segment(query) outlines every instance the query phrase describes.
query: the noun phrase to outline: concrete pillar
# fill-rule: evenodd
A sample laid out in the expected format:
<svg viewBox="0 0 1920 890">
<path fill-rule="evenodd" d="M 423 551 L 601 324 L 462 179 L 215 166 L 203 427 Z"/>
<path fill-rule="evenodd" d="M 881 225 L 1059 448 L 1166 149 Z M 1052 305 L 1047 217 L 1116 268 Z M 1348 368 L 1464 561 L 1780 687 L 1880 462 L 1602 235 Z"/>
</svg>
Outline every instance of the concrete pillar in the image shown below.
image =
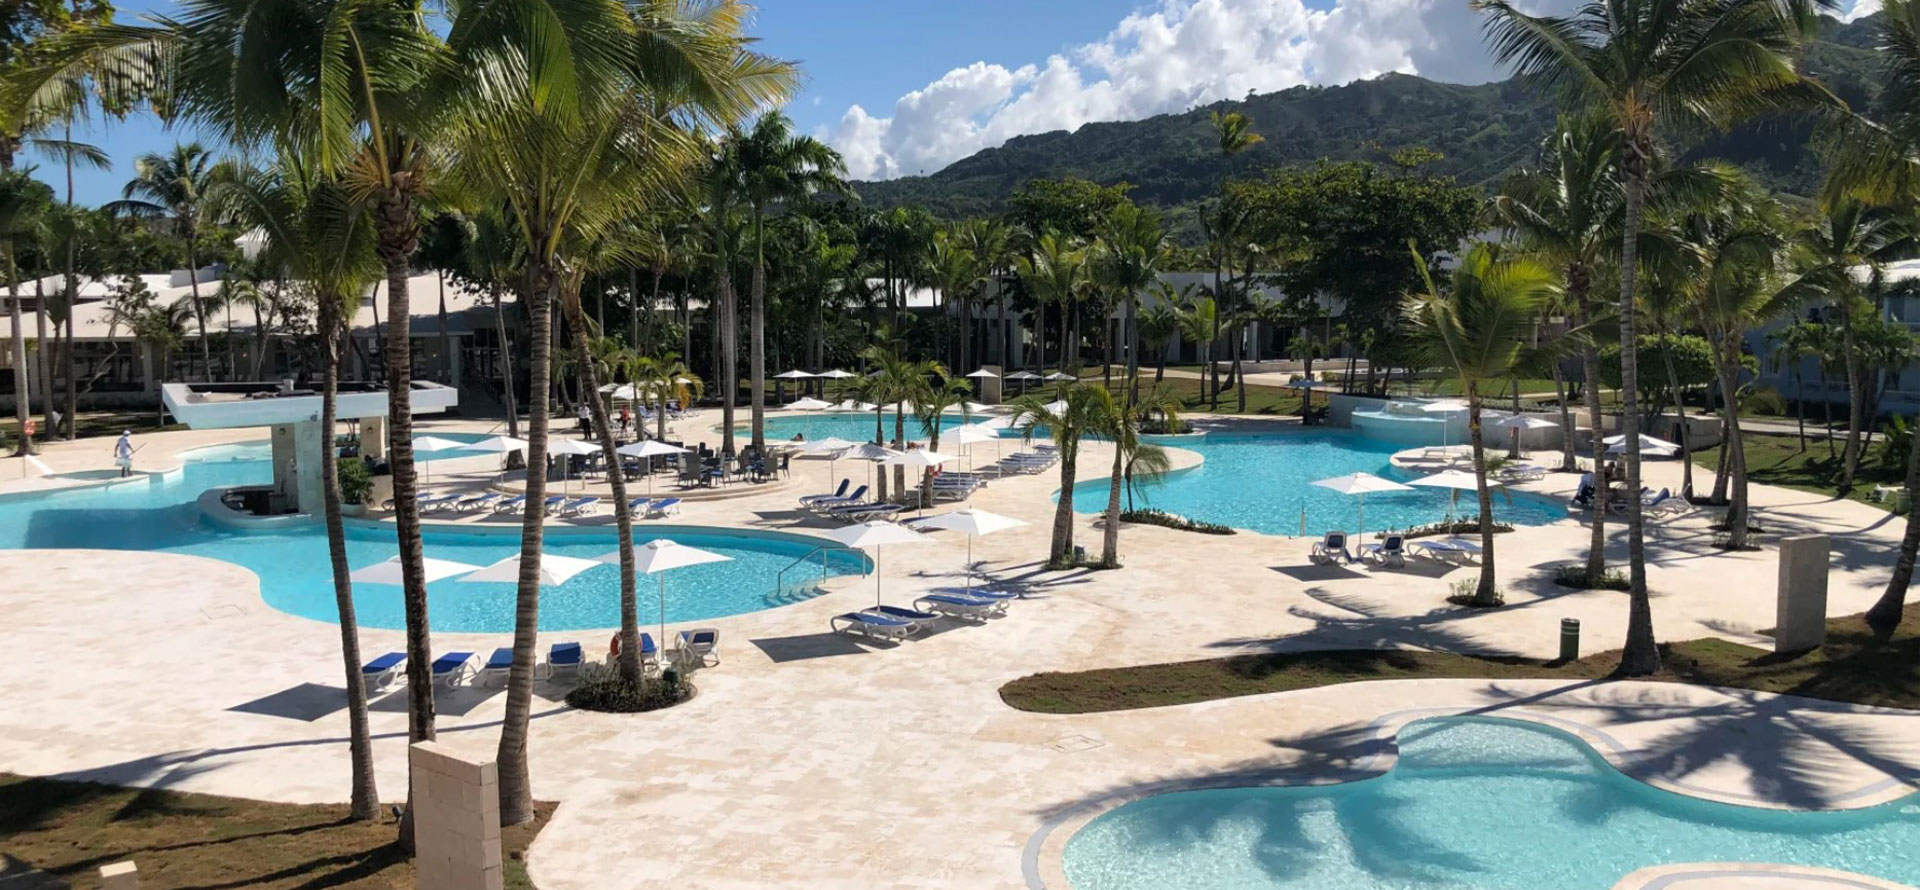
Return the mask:
<svg viewBox="0 0 1920 890">
<path fill-rule="evenodd" d="M 130 860 L 99 867 L 100 885 L 103 890 L 139 890 L 140 883 L 136 864 Z"/>
<path fill-rule="evenodd" d="M 136 345 L 136 349 L 140 352 L 144 375 L 143 390 L 144 394 L 157 396 L 160 390 L 161 380 L 161 370 L 159 357 L 156 349 L 143 345 Z"/>
<path fill-rule="evenodd" d="M 1828 587 L 1829 559 L 1829 538 L 1825 535 L 1801 535 L 1780 540 L 1775 640 L 1775 652 L 1800 652 L 1819 647 L 1824 641 Z"/>
<path fill-rule="evenodd" d="M 465 758 L 438 742 L 420 742 L 410 746 L 411 787 L 415 824 L 416 887 L 420 890 L 501 890 L 503 883 L 497 768 L 493 762 Z"/>
<path fill-rule="evenodd" d="M 388 418 L 384 416 L 360 418 L 359 449 L 361 455 L 370 460 L 381 460 L 385 458 L 388 442 Z"/>
<path fill-rule="evenodd" d="M 275 507 L 277 511 L 317 513 L 323 505 L 322 448 L 329 445 L 317 419 L 287 424 L 276 424 L 270 429 L 274 473 Z"/>
</svg>

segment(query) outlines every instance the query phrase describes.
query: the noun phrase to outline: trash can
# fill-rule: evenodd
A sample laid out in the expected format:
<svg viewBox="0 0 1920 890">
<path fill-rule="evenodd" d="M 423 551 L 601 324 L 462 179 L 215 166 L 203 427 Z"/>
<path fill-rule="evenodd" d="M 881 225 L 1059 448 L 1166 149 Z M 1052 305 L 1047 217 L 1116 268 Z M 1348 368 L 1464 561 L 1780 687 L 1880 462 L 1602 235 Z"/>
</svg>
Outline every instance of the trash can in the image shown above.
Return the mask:
<svg viewBox="0 0 1920 890">
<path fill-rule="evenodd" d="M 1580 621 L 1575 618 L 1563 618 L 1560 624 L 1560 637 L 1559 660 L 1570 662 L 1579 658 L 1580 642 Z"/>
</svg>

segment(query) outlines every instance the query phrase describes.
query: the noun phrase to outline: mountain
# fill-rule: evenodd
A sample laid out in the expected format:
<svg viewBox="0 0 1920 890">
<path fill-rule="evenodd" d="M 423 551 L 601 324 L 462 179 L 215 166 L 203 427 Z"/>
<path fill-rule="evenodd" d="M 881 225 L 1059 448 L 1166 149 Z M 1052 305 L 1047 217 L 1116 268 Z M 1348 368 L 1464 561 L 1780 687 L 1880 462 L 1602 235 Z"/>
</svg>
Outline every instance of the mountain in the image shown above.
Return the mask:
<svg viewBox="0 0 1920 890">
<path fill-rule="evenodd" d="M 1212 191 L 1223 174 L 1246 175 L 1267 167 L 1310 164 L 1321 159 L 1386 161 L 1395 150 L 1422 146 L 1443 156 L 1422 169 L 1472 185 L 1491 188 L 1505 173 L 1531 160 L 1555 116 L 1554 96 L 1515 80 L 1481 85 L 1447 84 L 1409 75 L 1391 74 L 1340 86 L 1304 86 L 1135 121 L 1084 124 L 1080 129 L 1022 136 L 960 160 L 931 175 L 855 184 L 861 196 L 874 207 L 921 204 L 938 216 L 953 218 L 999 212 L 1010 193 L 1032 178 L 1080 177 L 1104 184 L 1131 182 L 1135 200 L 1181 211 Z M 1821 166 L 1811 146 L 1817 126 L 1806 115 L 1760 121 L 1685 147 L 1689 159 L 1720 158 L 1740 164 L 1774 189 L 1807 196 L 1817 190 Z M 1871 17 L 1847 25 L 1830 19 L 1806 52 L 1805 69 L 1855 108 L 1870 108 L 1878 92 Z M 1264 140 L 1228 163 L 1213 149 L 1209 112 L 1240 111 L 1250 116 Z"/>
</svg>

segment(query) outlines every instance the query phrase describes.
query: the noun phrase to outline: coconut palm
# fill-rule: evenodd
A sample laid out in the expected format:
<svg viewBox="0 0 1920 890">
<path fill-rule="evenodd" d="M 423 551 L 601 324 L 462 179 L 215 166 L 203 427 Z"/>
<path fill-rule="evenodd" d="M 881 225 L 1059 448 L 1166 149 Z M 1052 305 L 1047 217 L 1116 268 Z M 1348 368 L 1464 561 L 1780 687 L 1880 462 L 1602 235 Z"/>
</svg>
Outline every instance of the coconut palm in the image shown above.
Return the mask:
<svg viewBox="0 0 1920 890">
<path fill-rule="evenodd" d="M 34 240 L 52 207 L 53 193 L 51 188 L 33 178 L 30 169 L 0 172 L 0 273 L 6 274 L 11 324 L 10 333 L 16 418 L 21 432 L 14 456 L 35 454 L 34 442 L 25 432 L 31 413 L 26 354 L 26 338 L 21 326 L 22 298 L 17 288 L 20 277 L 17 259 L 20 246 Z"/>
<path fill-rule="evenodd" d="M 1072 306 L 1085 292 L 1089 285 L 1088 253 L 1069 237 L 1056 232 L 1047 232 L 1040 235 L 1030 256 L 1018 258 L 1017 267 L 1020 278 L 1036 301 L 1043 306 L 1050 303 L 1060 306 L 1061 320 L 1062 363 L 1065 363 L 1065 345 L 1067 341 L 1067 314 Z M 1040 368 L 1046 368 L 1045 338 L 1042 334 L 1035 337 L 1040 349 Z"/>
<path fill-rule="evenodd" d="M 1622 210 L 1618 322 L 1621 346 L 1622 388 L 1621 432 L 1625 437 L 1626 482 L 1630 491 L 1640 486 L 1636 300 L 1637 249 L 1643 206 L 1662 125 L 1686 129 L 1719 129 L 1760 112 L 1835 103 L 1829 94 L 1797 73 L 1800 39 L 1815 28 L 1818 10 L 1834 8 L 1828 0 L 1594 0 L 1567 17 L 1527 15 L 1506 0 L 1475 0 L 1475 7 L 1490 14 L 1485 26 L 1495 57 L 1519 75 L 1563 92 L 1566 106 L 1603 116 L 1621 134 L 1620 173 Z M 1629 676 L 1650 674 L 1660 666 L 1646 590 L 1643 514 L 1638 499 L 1627 499 L 1630 600 L 1629 620 L 1620 673 Z"/>
<path fill-rule="evenodd" d="M 928 273 L 931 281 L 960 319 L 954 357 L 955 368 L 971 364 L 970 336 L 971 320 L 971 304 L 975 286 L 983 280 L 986 273 L 983 263 L 968 249 L 957 227 L 936 230 L 928 257 Z"/>
<path fill-rule="evenodd" d="M 865 388 L 863 398 L 870 399 L 882 414 L 890 403 L 894 409 L 894 427 L 892 441 L 903 443 L 907 440 L 905 418 L 911 406 L 932 400 L 934 396 L 933 380 L 947 380 L 947 370 L 938 362 L 927 360 L 916 361 L 905 359 L 895 343 L 887 342 L 868 347 L 862 354 L 872 369 L 870 373 L 871 386 Z M 905 494 L 905 466 L 895 465 L 892 483 L 896 497 Z M 880 497 L 885 498 L 884 470 Z M 877 423 L 875 433 L 883 435 L 883 431 Z"/>
<path fill-rule="evenodd" d="M 203 375 L 212 380 L 210 343 L 206 330 L 206 302 L 199 289 L 198 237 L 203 225 L 204 197 L 211 183 L 214 158 L 202 145 L 195 143 L 177 144 L 168 154 L 148 153 L 136 158 L 134 165 L 135 176 L 123 188 L 123 199 L 103 205 L 112 213 L 166 220 L 184 246 L 189 273 L 190 301 L 197 326 Z"/>
<path fill-rule="evenodd" d="M 1208 374 L 1212 364 L 1211 357 L 1212 344 L 1219 331 L 1219 312 L 1217 300 L 1212 296 L 1205 296 L 1192 300 L 1180 309 L 1178 328 L 1181 337 L 1194 343 L 1201 363 L 1201 398 L 1205 400 Z M 1310 376 L 1311 370 L 1311 359 L 1309 357 L 1307 369 Z M 1311 337 L 1306 340 L 1311 345 Z"/>
<path fill-rule="evenodd" d="M 1156 282 L 1154 293 L 1157 299 L 1153 305 L 1141 311 L 1137 320 L 1140 338 L 1146 351 L 1155 357 L 1154 384 L 1164 380 L 1167 347 L 1180 333 L 1180 307 L 1186 304 L 1191 292 L 1191 286 L 1177 291 L 1165 282 Z"/>
<path fill-rule="evenodd" d="M 320 429 L 330 443 L 336 419 L 341 346 L 361 293 L 379 277 L 380 267 L 374 252 L 373 231 L 365 207 L 353 201 L 339 180 L 319 175 L 299 157 L 288 155 L 269 170 L 232 166 L 206 196 L 210 208 L 266 236 L 265 259 L 286 265 L 312 288 L 316 311 L 316 333 L 324 362 Z M 342 518 L 337 449 L 322 448 L 323 510 L 335 596 L 348 707 L 352 818 L 363 821 L 378 818 L 379 802 L 376 786 L 354 600 Z"/>
<path fill-rule="evenodd" d="M 1495 247 L 1481 244 L 1467 251 L 1451 274 L 1445 291 L 1437 286 L 1417 248 L 1411 251 L 1425 291 L 1406 295 L 1401 311 L 1412 328 L 1416 351 L 1449 368 L 1458 379 L 1469 405 L 1469 432 L 1478 501 L 1482 553 L 1480 573 L 1473 601 L 1477 606 L 1499 605 L 1495 573 L 1493 522 L 1481 417 L 1484 385 L 1512 377 L 1530 360 L 1529 334 L 1538 315 L 1560 288 L 1548 266 L 1530 258 L 1504 258 Z M 1565 339 L 1584 336 L 1576 330 Z"/>
<path fill-rule="evenodd" d="M 967 219 L 957 226 L 956 232 L 966 248 L 980 264 L 981 299 L 984 303 L 988 288 L 996 287 L 1001 274 L 1012 267 L 1014 256 L 1011 245 L 1011 233 L 1004 221 L 990 217 Z M 1009 318 L 1010 289 L 1001 287 L 998 291 L 999 360 L 1004 371 L 1012 362 L 1012 330 Z"/>
<path fill-rule="evenodd" d="M 665 440 L 667 433 L 668 402 L 673 401 L 683 406 L 690 405 L 704 394 L 704 382 L 684 364 L 677 353 L 667 353 L 659 356 L 639 356 L 632 368 L 633 382 L 637 389 L 651 397 L 656 410 L 656 438 Z"/>
<path fill-rule="evenodd" d="M 1037 394 L 1024 396 L 1013 403 L 1013 422 L 1025 441 L 1031 441 L 1038 429 L 1045 428 L 1057 451 L 1060 462 L 1060 486 L 1051 534 L 1047 567 L 1058 570 L 1074 567 L 1074 523 L 1073 502 L 1080 443 L 1083 436 L 1098 434 L 1110 422 L 1112 397 L 1104 387 L 1090 383 L 1074 383 L 1063 388 L 1056 400 L 1049 402 L 1047 395 Z"/>
<path fill-rule="evenodd" d="M 1094 264 L 1111 289 L 1121 295 L 1127 352 L 1128 402 L 1139 400 L 1139 348 L 1141 339 L 1137 315 L 1141 293 L 1158 281 L 1159 274 L 1169 255 L 1166 234 L 1158 212 L 1125 202 L 1118 205 L 1102 222 L 1099 235 L 1101 247 Z"/>
<path fill-rule="evenodd" d="M 1157 474 L 1167 463 L 1165 452 L 1158 445 L 1142 440 L 1141 425 L 1152 417 L 1159 416 L 1173 429 L 1177 424 L 1182 404 L 1177 394 L 1166 385 L 1155 385 L 1142 398 L 1116 399 L 1104 387 L 1099 390 L 1105 398 L 1093 400 L 1095 410 L 1104 413 L 1104 426 L 1097 433 L 1112 444 L 1115 453 L 1104 520 L 1101 564 L 1108 568 L 1119 568 L 1118 543 L 1123 483 L 1130 493 L 1134 473 Z M 1129 379 L 1126 387 L 1130 393 L 1139 391 L 1138 381 Z"/>
<path fill-rule="evenodd" d="M 970 422 L 972 415 L 967 403 L 973 392 L 971 384 L 965 378 L 951 377 L 944 367 L 934 367 L 923 392 L 914 402 L 915 412 L 923 429 L 929 437 L 928 449 L 938 453 L 944 417 L 949 410 L 957 407 L 963 422 Z M 931 485 L 934 468 L 924 468 L 917 501 L 922 508 L 932 505 Z"/>
</svg>

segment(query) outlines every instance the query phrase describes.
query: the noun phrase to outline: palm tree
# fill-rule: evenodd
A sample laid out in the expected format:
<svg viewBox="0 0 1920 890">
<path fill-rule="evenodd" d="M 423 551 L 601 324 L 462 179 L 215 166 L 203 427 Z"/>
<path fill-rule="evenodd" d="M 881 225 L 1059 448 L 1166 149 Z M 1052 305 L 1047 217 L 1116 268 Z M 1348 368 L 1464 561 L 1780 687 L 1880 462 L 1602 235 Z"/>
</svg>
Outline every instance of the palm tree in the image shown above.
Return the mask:
<svg viewBox="0 0 1920 890">
<path fill-rule="evenodd" d="M 1795 68 L 1801 36 L 1812 32 L 1822 0 L 1597 0 L 1569 17 L 1527 15 L 1505 0 L 1475 0 L 1475 7 L 1491 14 L 1486 26 L 1495 57 L 1519 75 L 1564 92 L 1566 105 L 1604 116 L 1620 135 L 1619 176 L 1622 188 L 1619 323 L 1622 375 L 1621 431 L 1625 438 L 1626 481 L 1630 491 L 1640 486 L 1636 303 L 1637 248 L 1648 175 L 1655 157 L 1661 123 L 1694 129 L 1721 128 L 1760 112 L 1836 102 L 1824 90 L 1800 77 Z M 1619 673 L 1630 677 L 1657 671 L 1660 657 L 1654 638 L 1645 577 L 1644 519 L 1638 498 L 1627 499 L 1630 599 L 1628 630 Z"/>
<path fill-rule="evenodd" d="M 1110 478 L 1109 496 L 1104 521 L 1101 564 L 1107 568 L 1119 568 L 1118 538 L 1121 521 L 1121 493 L 1124 482 L 1129 491 L 1136 469 L 1163 467 L 1167 462 L 1163 448 L 1142 439 L 1140 429 L 1143 422 L 1155 415 L 1163 417 L 1170 430 L 1177 424 L 1181 401 L 1171 388 L 1157 385 L 1148 391 L 1144 399 L 1134 398 L 1124 401 L 1114 398 L 1104 387 L 1099 390 L 1102 397 L 1093 400 L 1094 408 L 1104 422 L 1098 434 L 1112 443 L 1115 453 Z M 1138 392 L 1138 380 L 1128 380 L 1127 387 L 1130 392 Z"/>
<path fill-rule="evenodd" d="M 929 439 L 928 449 L 938 453 L 945 412 L 955 407 L 959 407 L 963 422 L 970 422 L 972 415 L 966 404 L 972 393 L 972 385 L 963 378 L 949 376 L 946 368 L 937 366 L 931 369 L 930 379 L 914 404 L 916 414 Z M 932 505 L 931 485 L 934 468 L 924 468 L 918 496 L 919 507 L 925 508 Z"/>
<path fill-rule="evenodd" d="M 288 155 L 268 170 L 233 166 L 205 196 L 210 206 L 266 235 L 265 256 L 291 267 L 312 288 L 316 306 L 316 333 L 324 360 L 320 428 L 330 444 L 336 419 L 341 344 L 360 294 L 378 278 L 380 268 L 373 250 L 373 231 L 365 209 L 352 200 L 339 180 L 320 176 L 298 156 Z M 379 808 L 357 625 L 341 509 L 337 449 L 322 448 L 323 504 L 348 701 L 350 761 L 352 770 L 351 815 L 362 822 L 379 817 Z"/>
<path fill-rule="evenodd" d="M 1211 366 L 1211 350 L 1213 339 L 1219 331 L 1218 304 L 1213 296 L 1196 298 L 1181 309 L 1178 319 L 1179 332 L 1181 337 L 1194 343 L 1201 363 L 1201 399 L 1205 400 L 1208 370 Z M 1311 365 L 1309 360 L 1308 369 L 1310 374 Z"/>
<path fill-rule="evenodd" d="M 1806 427 L 1806 400 L 1803 376 L 1803 365 L 1809 359 L 1821 359 L 1824 351 L 1824 332 L 1819 325 L 1803 321 L 1788 325 L 1768 335 L 1772 347 L 1769 351 L 1769 365 L 1772 372 L 1788 371 L 1793 379 L 1796 413 L 1798 448 L 1803 453 L 1807 450 Z"/>
<path fill-rule="evenodd" d="M 33 178 L 32 170 L 0 171 L 0 272 L 6 275 L 11 323 L 10 342 L 16 417 L 20 430 L 15 457 L 35 454 L 34 442 L 26 433 L 31 412 L 31 400 L 28 387 L 26 340 L 21 324 L 22 298 L 17 289 L 20 278 L 17 256 L 19 245 L 33 239 L 52 208 L 53 193 L 51 188 Z"/>
<path fill-rule="evenodd" d="M 869 379 L 872 383 L 864 389 L 864 397 L 872 400 L 881 413 L 890 402 L 894 407 L 894 426 L 893 441 L 906 442 L 905 417 L 909 407 L 934 399 L 932 380 L 947 380 L 947 370 L 940 363 L 928 360 L 912 361 L 903 357 L 896 343 L 886 342 L 868 347 L 862 354 L 873 369 Z M 896 497 L 905 495 L 905 466 L 895 465 L 894 470 L 894 489 Z M 885 498 L 885 478 L 882 470 L 881 499 Z M 882 432 L 877 422 L 876 433 Z"/>
<path fill-rule="evenodd" d="M 772 205 L 800 200 L 819 190 L 844 191 L 845 165 L 837 152 L 812 137 L 793 133 L 791 120 L 777 111 L 762 115 L 752 129 L 743 134 L 737 149 L 739 188 L 750 213 L 755 251 L 750 290 L 750 373 L 752 444 L 756 453 L 764 453 L 766 278 L 764 218 Z"/>
<path fill-rule="evenodd" d="M 1141 293 L 1155 283 L 1168 254 L 1166 235 L 1158 211 L 1142 208 L 1130 202 L 1122 202 L 1102 222 L 1097 266 L 1110 287 L 1120 295 L 1128 354 L 1126 375 L 1129 381 L 1129 402 L 1139 401 L 1139 356 L 1140 334 L 1137 315 Z"/>
<path fill-rule="evenodd" d="M 1180 332 L 1180 306 L 1185 304 L 1191 291 L 1191 286 L 1178 292 L 1163 282 L 1156 282 L 1160 286 L 1155 289 L 1156 301 L 1152 306 L 1141 311 L 1138 320 L 1139 335 L 1146 350 L 1155 357 L 1155 374 L 1153 381 L 1157 384 L 1163 380 L 1166 363 L 1166 348 Z"/>
<path fill-rule="evenodd" d="M 983 264 L 967 247 L 958 227 L 936 230 L 928 260 L 928 272 L 932 283 L 957 313 L 960 320 L 954 359 L 956 368 L 971 364 L 970 336 L 971 320 L 971 299 L 974 287 L 987 275 Z"/>
<path fill-rule="evenodd" d="M 1018 258 L 1018 274 L 1035 300 L 1043 306 L 1049 303 L 1060 305 L 1063 349 L 1062 362 L 1064 366 L 1067 337 L 1067 313 L 1072 304 L 1080 298 L 1089 285 L 1089 272 L 1086 251 L 1073 243 L 1072 239 L 1057 232 L 1045 232 L 1037 239 L 1031 256 Z M 1040 368 L 1046 368 L 1044 334 L 1036 336 L 1040 351 Z"/>
<path fill-rule="evenodd" d="M 640 356 L 633 365 L 632 372 L 634 384 L 640 391 L 652 395 L 656 409 L 656 438 L 664 441 L 666 437 L 667 407 L 670 400 L 684 406 L 691 404 L 704 394 L 704 382 L 684 364 L 677 353 L 667 353 L 659 356 Z"/>
<path fill-rule="evenodd" d="M 1418 249 L 1410 250 L 1426 291 L 1406 295 L 1402 310 L 1414 333 L 1418 350 L 1449 367 L 1459 380 L 1469 405 L 1469 432 L 1477 492 L 1482 553 L 1480 574 L 1473 602 L 1480 607 L 1500 604 L 1495 575 L 1493 522 L 1481 417 L 1484 384 L 1513 377 L 1529 359 L 1528 335 L 1537 316 L 1559 289 L 1548 267 L 1532 259 L 1500 257 L 1496 248 L 1482 244 L 1469 250 L 1452 273 L 1444 294 L 1436 285 Z"/>
<path fill-rule="evenodd" d="M 108 203 L 105 207 L 114 213 L 169 220 L 175 234 L 183 243 L 189 272 L 190 299 L 197 325 L 203 374 L 207 380 L 213 379 L 210 345 L 206 330 L 206 304 L 198 286 L 198 239 L 202 224 L 202 202 L 210 183 L 214 156 L 198 143 L 176 144 L 169 154 L 147 153 L 135 159 L 135 176 L 123 188 L 123 200 Z"/>
<path fill-rule="evenodd" d="M 1098 434 L 1108 422 L 1112 397 L 1105 388 L 1091 383 L 1075 383 L 1064 387 L 1055 403 L 1040 394 L 1023 396 L 1013 403 L 1013 424 L 1021 431 L 1024 440 L 1031 441 L 1037 429 L 1045 427 L 1058 452 L 1060 461 L 1060 487 L 1051 534 L 1047 568 L 1057 570 L 1074 567 L 1073 516 L 1074 487 L 1081 436 Z"/>
</svg>

